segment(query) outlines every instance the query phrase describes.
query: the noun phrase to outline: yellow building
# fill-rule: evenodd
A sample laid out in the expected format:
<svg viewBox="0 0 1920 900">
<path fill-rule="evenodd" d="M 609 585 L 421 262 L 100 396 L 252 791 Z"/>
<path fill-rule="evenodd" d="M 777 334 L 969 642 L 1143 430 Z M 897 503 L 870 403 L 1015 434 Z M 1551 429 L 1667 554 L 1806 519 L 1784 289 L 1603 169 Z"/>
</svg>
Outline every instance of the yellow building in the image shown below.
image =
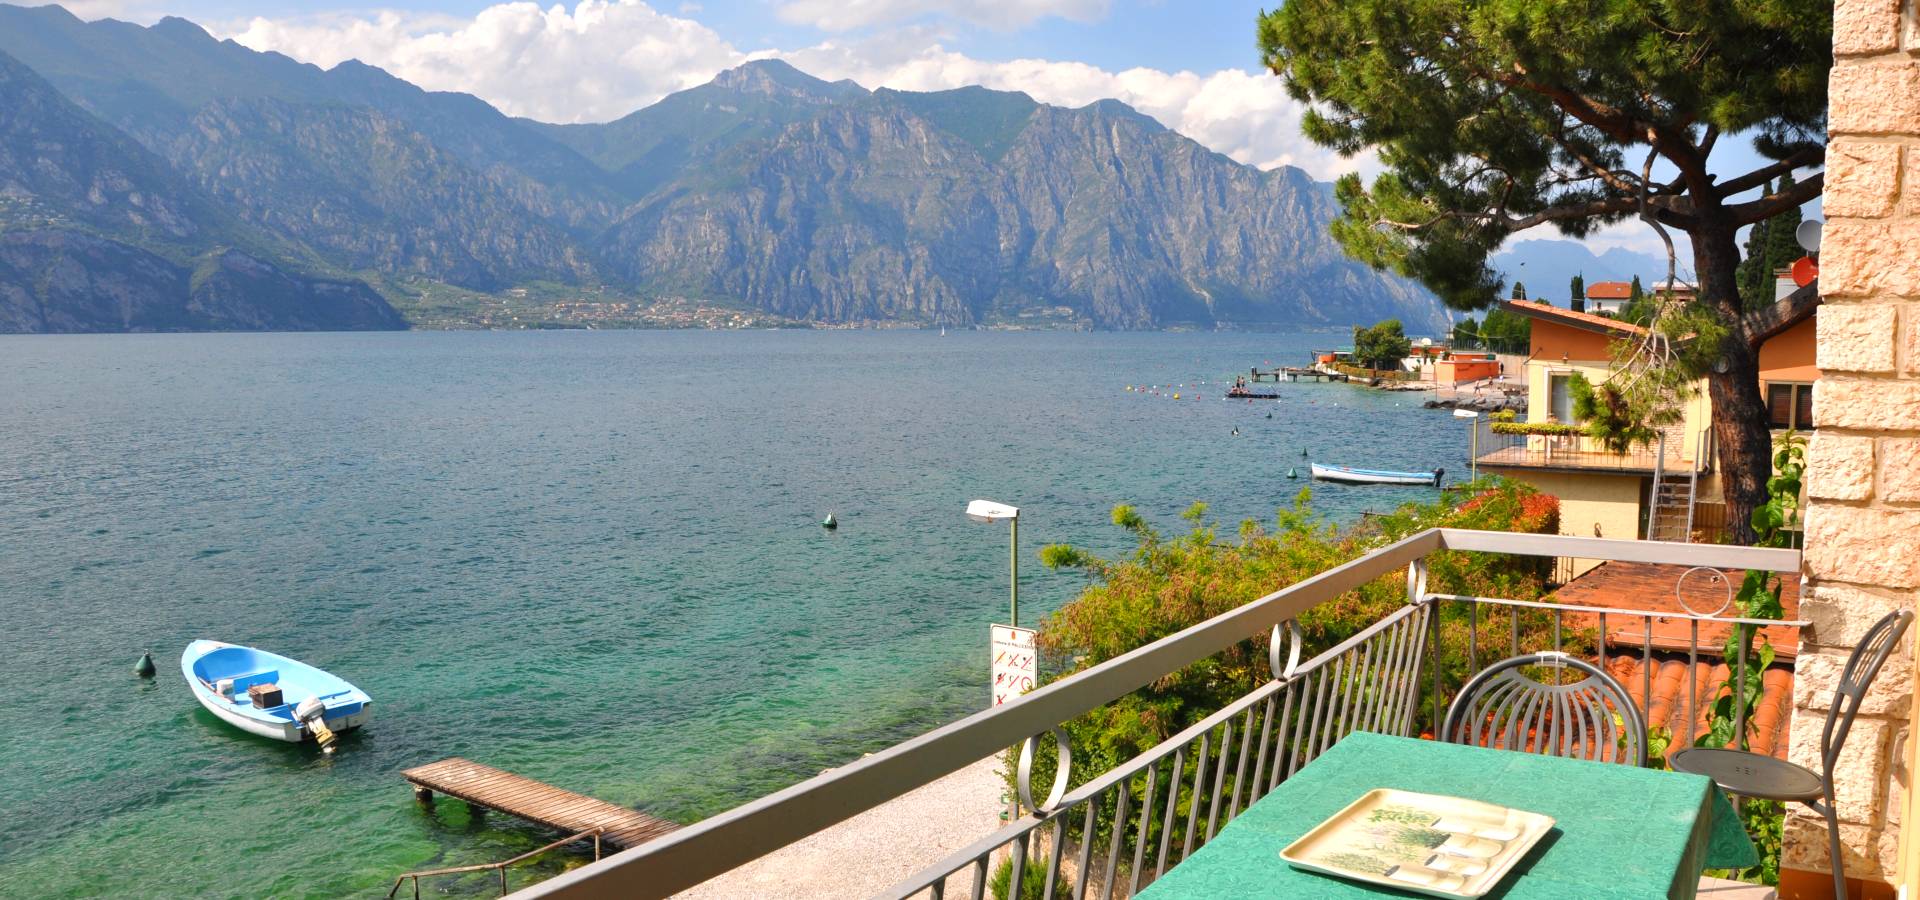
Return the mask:
<svg viewBox="0 0 1920 900">
<path fill-rule="evenodd" d="M 1507 424 L 1477 421 L 1473 449 L 1477 467 L 1529 483 L 1561 499 L 1561 533 L 1576 536 L 1688 541 L 1712 535 L 1725 525 L 1713 449 L 1711 404 L 1703 385 L 1688 402 L 1680 421 L 1666 428 L 1658 442 L 1617 454 L 1576 431 L 1572 387 L 1576 374 L 1598 385 L 1614 375 L 1612 344 L 1647 334 L 1645 329 L 1614 319 L 1528 301 L 1507 301 L 1501 308 L 1531 320 L 1531 339 L 1524 371 L 1529 400 L 1526 421 Z M 1815 364 L 1815 320 L 1810 318 L 1769 339 L 1760 350 L 1761 381 L 1774 428 L 1812 428 L 1812 382 L 1820 376 Z M 1577 561 L 1571 575 L 1589 567 Z"/>
</svg>

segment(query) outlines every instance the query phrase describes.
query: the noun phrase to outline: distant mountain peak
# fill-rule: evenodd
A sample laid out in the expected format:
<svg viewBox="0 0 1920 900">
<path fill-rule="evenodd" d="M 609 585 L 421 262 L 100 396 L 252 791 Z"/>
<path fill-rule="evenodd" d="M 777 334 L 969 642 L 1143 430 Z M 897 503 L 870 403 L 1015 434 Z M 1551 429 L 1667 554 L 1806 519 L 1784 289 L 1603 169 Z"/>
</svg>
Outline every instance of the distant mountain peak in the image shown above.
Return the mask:
<svg viewBox="0 0 1920 900">
<path fill-rule="evenodd" d="M 1134 120 L 1151 127 L 1155 130 L 1167 130 L 1158 120 L 1137 110 L 1125 102 L 1115 99 L 1108 98 L 1098 100 L 1079 108 L 1101 116 Z"/>
<path fill-rule="evenodd" d="M 215 41 L 211 34 L 192 21 L 174 16 L 168 16 L 162 18 L 151 27 L 154 32 L 178 38 L 211 42 Z"/>
<path fill-rule="evenodd" d="M 733 68 L 722 71 L 709 82 L 710 86 L 739 92 L 772 95 L 799 96 L 824 99 L 841 97 L 853 92 L 865 93 L 863 88 L 848 80 L 829 82 L 806 73 L 780 59 L 768 58 L 749 61 Z"/>
</svg>

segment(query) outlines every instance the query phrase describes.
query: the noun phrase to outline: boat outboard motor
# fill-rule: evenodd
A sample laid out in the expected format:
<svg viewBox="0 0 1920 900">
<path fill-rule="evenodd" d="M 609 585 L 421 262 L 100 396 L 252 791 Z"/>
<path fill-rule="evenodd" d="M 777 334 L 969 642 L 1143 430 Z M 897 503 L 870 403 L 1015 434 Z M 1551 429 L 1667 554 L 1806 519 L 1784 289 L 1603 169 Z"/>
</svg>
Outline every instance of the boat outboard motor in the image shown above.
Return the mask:
<svg viewBox="0 0 1920 900">
<path fill-rule="evenodd" d="M 1444 468 L 1436 468 L 1433 473 L 1434 477 L 1434 485 L 1436 488 L 1441 487 L 1445 473 Z"/>
<path fill-rule="evenodd" d="M 294 717 L 314 734 L 323 752 L 331 753 L 338 737 L 324 722 L 325 703 L 316 697 L 308 697 L 297 705 L 294 711 Z"/>
</svg>

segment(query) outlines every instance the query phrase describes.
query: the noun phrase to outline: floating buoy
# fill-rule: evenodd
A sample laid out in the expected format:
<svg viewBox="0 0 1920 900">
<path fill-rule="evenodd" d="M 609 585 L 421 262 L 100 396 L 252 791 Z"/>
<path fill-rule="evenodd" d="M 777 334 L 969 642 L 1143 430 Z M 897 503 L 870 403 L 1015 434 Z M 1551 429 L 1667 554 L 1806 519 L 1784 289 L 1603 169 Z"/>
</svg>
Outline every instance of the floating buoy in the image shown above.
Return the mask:
<svg viewBox="0 0 1920 900">
<path fill-rule="evenodd" d="M 157 672 L 150 651 L 143 654 L 135 665 L 134 672 L 138 678 L 153 678 Z"/>
<path fill-rule="evenodd" d="M 1298 477 L 1297 469 L 1290 468 L 1286 475 L 1287 479 L 1297 479 Z"/>
<path fill-rule="evenodd" d="M 1270 419 L 1274 418 L 1272 414 L 1273 413 L 1270 412 L 1266 413 L 1265 418 Z"/>
<path fill-rule="evenodd" d="M 1235 426 L 1232 430 L 1232 435 L 1237 436 L 1240 434 L 1240 430 Z"/>
<path fill-rule="evenodd" d="M 821 523 L 822 527 L 829 530 L 837 529 L 838 525 L 836 517 L 830 512 Z"/>
<path fill-rule="evenodd" d="M 1176 392 L 1172 394 L 1172 399 L 1176 400 L 1180 400 L 1180 393 Z"/>
</svg>

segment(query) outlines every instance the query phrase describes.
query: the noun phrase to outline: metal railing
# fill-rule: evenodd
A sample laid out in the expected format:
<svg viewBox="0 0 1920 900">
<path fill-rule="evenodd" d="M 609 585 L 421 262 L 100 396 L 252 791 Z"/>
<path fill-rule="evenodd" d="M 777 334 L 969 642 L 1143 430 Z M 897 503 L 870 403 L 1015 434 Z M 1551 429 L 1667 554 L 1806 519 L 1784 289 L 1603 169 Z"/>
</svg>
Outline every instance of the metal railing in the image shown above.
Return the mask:
<svg viewBox="0 0 1920 900">
<path fill-rule="evenodd" d="M 595 861 L 601 860 L 601 828 L 597 827 L 573 834 L 543 846 L 503 861 L 455 867 L 449 867 L 405 873 L 397 878 L 388 895 L 389 900 L 395 896 L 402 885 L 411 879 L 414 900 L 420 900 L 420 879 L 424 878 L 493 870 L 497 870 L 501 895 L 505 897 L 508 891 L 507 868 L 565 845 L 592 837 Z"/>
<path fill-rule="evenodd" d="M 879 896 L 902 899 L 923 892 L 944 899 L 952 876 L 966 872 L 971 896 L 978 897 L 995 853 L 1010 853 L 1010 872 L 1022 872 L 1037 831 L 1047 840 L 1047 884 L 1065 873 L 1074 900 L 1081 900 L 1095 883 L 1105 887 L 1094 895 L 1129 896 L 1213 838 L 1220 826 L 1347 734 L 1359 729 L 1405 735 L 1411 730 L 1419 691 L 1419 663 L 1427 634 L 1428 604 L 1409 604 L 1303 664 L 1299 631 L 1290 623 L 1272 632 L 1270 665 L 1278 677 L 1153 748 L 1069 792 L 1064 790 L 1069 766 L 1057 765 L 1052 795 L 1037 805 L 1030 784 L 1037 740 L 1030 738 L 1020 752 L 1018 791 L 1023 808 L 1034 812 L 900 883 Z M 1070 761 L 1066 740 L 1054 731 L 1059 761 Z M 1093 867 L 1096 843 L 1105 843 L 1102 865 Z M 1078 853 L 1069 861 L 1062 858 L 1069 842 L 1078 842 Z M 1093 839 L 1104 831 L 1110 836 L 1103 842 Z"/>
<path fill-rule="evenodd" d="M 996 853 L 1010 859 L 1014 884 L 1019 884 L 1026 859 L 1046 860 L 1049 899 L 1057 872 L 1071 873 L 1073 895 L 1124 896 L 1178 863 L 1242 810 L 1345 734 L 1359 728 L 1406 734 L 1414 728 L 1416 704 L 1430 699 L 1437 711 L 1461 652 L 1444 649 L 1441 640 L 1461 630 L 1459 621 L 1444 622 L 1447 604 L 1498 605 L 1516 622 L 1523 615 L 1549 618 L 1556 648 L 1567 638 L 1565 615 L 1637 613 L 1435 595 L 1427 592 L 1425 557 L 1440 551 L 1462 551 L 1790 572 L 1798 569 L 1799 553 L 1786 550 L 1435 529 L 1412 535 L 1211 619 L 1027 694 L 629 850 L 522 890 L 522 897 L 664 897 L 704 881 L 1010 747 L 1022 747 L 1020 788 L 1023 816 L 881 894 L 946 898 L 950 880 L 958 879 L 969 896 L 982 898 Z M 1072 789 L 1058 777 L 1046 798 L 1035 803 L 1030 784 L 1041 739 L 1056 745 L 1057 771 L 1071 769 L 1071 750 L 1056 727 L 1261 632 L 1271 633 L 1276 678 L 1166 741 Z M 1405 571 L 1408 604 L 1302 664 L 1292 619 L 1367 583 Z M 1479 661 L 1481 614 L 1466 617 L 1468 666 Z M 1520 636 L 1550 633 L 1529 625 Z"/>
<path fill-rule="evenodd" d="M 1474 422 L 1469 450 L 1478 466 L 1631 472 L 1636 473 L 1705 471 L 1711 467 L 1710 432 L 1704 431 L 1696 436 L 1695 453 L 1685 454 L 1677 441 L 1663 438 L 1651 444 L 1636 444 L 1623 453 L 1609 450 L 1590 437 L 1577 434 L 1518 434 L 1497 432 L 1493 428 L 1494 422 L 1483 416 Z"/>
</svg>

